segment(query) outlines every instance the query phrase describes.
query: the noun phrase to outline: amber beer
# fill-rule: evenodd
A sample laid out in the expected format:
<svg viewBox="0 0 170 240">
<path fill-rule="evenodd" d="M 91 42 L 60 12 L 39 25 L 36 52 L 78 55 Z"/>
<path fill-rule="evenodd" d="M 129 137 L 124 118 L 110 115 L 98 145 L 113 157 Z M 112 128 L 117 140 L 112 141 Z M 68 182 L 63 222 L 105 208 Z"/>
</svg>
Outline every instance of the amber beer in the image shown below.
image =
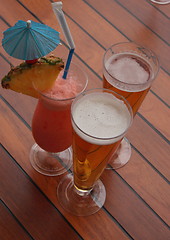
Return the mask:
<svg viewBox="0 0 170 240">
<path fill-rule="evenodd" d="M 73 156 L 74 178 L 74 183 L 77 189 L 86 191 L 92 189 L 94 184 L 99 178 L 104 169 L 107 164 L 111 154 L 116 151 L 119 144 L 125 133 L 131 124 L 132 118 L 132 112 L 130 107 L 126 100 L 121 98 L 120 96 L 113 92 L 108 90 L 97 92 L 93 91 L 88 92 L 74 103 L 72 107 L 72 114 L 73 136 Z"/>
<path fill-rule="evenodd" d="M 74 130 L 74 142 L 73 144 L 75 151 L 73 156 L 74 160 L 74 180 L 75 186 L 79 189 L 84 190 L 88 190 L 92 189 L 94 183 L 97 181 L 106 165 L 107 165 L 109 159 L 110 153 L 116 151 L 118 146 L 119 146 L 121 140 L 120 140 L 113 144 L 105 145 L 100 145 L 94 144 L 87 142 L 82 139 L 78 136 Z"/>
<path fill-rule="evenodd" d="M 114 45 L 107 50 L 104 56 L 103 86 L 105 88 L 110 89 L 118 93 L 126 98 L 132 107 L 133 113 L 135 115 L 141 105 L 149 90 L 151 86 L 152 82 L 155 78 L 157 74 L 158 70 L 158 61 L 155 55 L 149 50 L 139 46 L 134 43 L 119 43 L 121 44 Z"/>
</svg>

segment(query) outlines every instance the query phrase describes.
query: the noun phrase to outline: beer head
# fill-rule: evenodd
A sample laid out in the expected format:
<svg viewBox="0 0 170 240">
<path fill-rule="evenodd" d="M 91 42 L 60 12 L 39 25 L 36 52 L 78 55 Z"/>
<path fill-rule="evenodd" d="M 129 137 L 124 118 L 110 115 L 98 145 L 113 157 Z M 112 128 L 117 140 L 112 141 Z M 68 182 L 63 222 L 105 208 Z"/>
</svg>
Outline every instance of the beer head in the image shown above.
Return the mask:
<svg viewBox="0 0 170 240">
<path fill-rule="evenodd" d="M 122 138 L 129 127 L 131 125 L 132 117 L 131 109 L 125 99 L 121 97 L 117 94 L 112 91 L 104 89 L 97 89 L 93 90 L 87 91 L 82 95 L 80 96 L 72 103 L 72 123 L 74 131 L 84 140 L 93 144 L 100 145 L 107 145 L 116 142 Z"/>
<path fill-rule="evenodd" d="M 104 55 L 103 60 L 103 73 L 106 80 L 113 86 L 121 90 L 131 92 L 135 92 L 142 91 L 150 87 L 153 81 L 156 77 L 159 69 L 159 63 L 157 58 L 155 54 L 151 50 L 141 46 L 140 46 L 135 43 L 132 42 L 128 43 L 119 43 L 114 45 L 107 49 Z"/>
</svg>

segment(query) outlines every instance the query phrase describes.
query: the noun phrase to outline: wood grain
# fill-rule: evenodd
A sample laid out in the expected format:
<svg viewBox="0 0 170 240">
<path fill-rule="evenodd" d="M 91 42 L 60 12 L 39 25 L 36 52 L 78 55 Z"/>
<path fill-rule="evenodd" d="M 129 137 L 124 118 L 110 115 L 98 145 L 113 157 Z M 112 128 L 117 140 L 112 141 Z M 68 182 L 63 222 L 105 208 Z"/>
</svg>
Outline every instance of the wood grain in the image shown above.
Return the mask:
<svg viewBox="0 0 170 240">
<path fill-rule="evenodd" d="M 123 227 L 127 230 L 133 239 L 163 239 L 169 236 L 169 232 L 168 228 L 152 211 L 149 207 L 145 205 L 145 202 L 141 201 L 141 199 L 136 195 L 134 191 L 129 189 L 128 185 L 122 184 L 122 180 L 114 174 L 109 170 L 105 170 L 104 174 L 102 175 L 102 179 L 105 184 L 107 193 L 107 198 L 105 206 L 110 213 L 113 214 L 116 219 L 121 222 Z M 137 184 L 138 180 L 134 177 L 136 184 Z M 138 170 L 138 174 L 140 174 L 139 172 Z"/>
<path fill-rule="evenodd" d="M 1 176 L 3 180 L 1 183 L 2 187 L 2 197 L 16 217 L 24 226 L 34 239 L 39 239 L 50 240 L 55 239 L 57 235 L 59 239 L 69 238 L 75 239 L 79 239 L 79 237 L 74 229 L 70 227 L 58 210 L 53 206 L 49 202 L 37 188 L 30 180 L 18 167 L 16 163 L 6 155 L 1 146 L 0 150 L 2 158 L 0 172 L 1 170 Z M 19 233 L 17 233 L 18 237 L 19 239 Z M 15 227 L 13 231 L 16 231 Z M 18 196 L 17 198 L 14 196 Z"/>
<path fill-rule="evenodd" d="M 153 208 L 158 208 L 157 212 L 164 220 L 168 222 L 168 197 L 167 199 L 168 194 L 168 185 L 160 177 L 156 175 L 152 169 L 147 163 L 142 161 L 138 155 L 134 156 L 126 167 L 119 170 L 121 174 L 135 190 L 139 194 L 140 194 L 145 201 Z M 3 129 L 5 129 L 5 135 L 1 133 L 3 140 L 8 146 L 8 151 L 13 155 L 15 159 L 17 159 L 19 164 L 25 169 L 27 168 L 28 174 L 34 178 L 38 174 L 34 174 L 33 170 L 30 166 L 28 158 L 29 154 L 29 150 L 31 146 L 27 143 L 31 143 L 29 135 L 31 134 L 29 130 L 24 129 L 22 130 L 21 126 L 23 125 L 9 110 L 3 103 L 4 108 L 3 112 L 7 111 L 3 119 L 7 118 L 3 122 L 1 119 Z M 52 193 L 52 198 L 56 201 L 54 189 L 55 184 L 52 177 L 46 184 L 52 184 L 53 188 Z M 15 152 L 15 142 L 20 142 L 20 145 L 17 146 L 18 149 L 22 149 L 22 151 L 25 157 L 19 156 L 22 155 Z M 48 188 L 44 181 L 43 184 L 41 178 L 41 188 L 45 189 L 45 193 L 49 195 L 50 194 L 46 192 Z M 153 186 L 149 183 L 151 179 L 157 182 L 157 184 Z M 131 207 L 137 206 L 140 204 L 138 203 L 131 202 Z M 12 121 L 14 123 L 15 123 L 16 128 L 12 128 Z M 140 208 L 136 211 L 140 212 L 139 209 L 143 212 L 145 208 Z M 119 217 L 123 216 L 119 208 L 119 210 Z M 119 202 L 119 207 L 123 207 L 125 203 L 123 202 L 121 206 Z M 128 226 L 129 220 L 127 219 L 126 223 L 126 227 Z M 10 142 L 11 137 L 8 136 L 14 136 L 11 138 L 15 141 Z M 115 185 L 118 181 L 114 179 Z M 140 174 L 138 173 L 138 169 L 140 169 Z M 107 195 L 110 197 L 113 195 L 109 194 Z M 39 178 L 36 180 L 34 181 L 39 181 Z M 157 190 L 159 185 L 159 192 Z M 8 126 L 11 126 L 10 130 Z M 19 130 L 17 126 L 20 126 Z M 120 186 L 119 182 L 117 186 Z M 154 222 L 151 219 L 150 222 Z M 165 201 L 167 200 L 167 204 Z M 144 192 L 143 187 L 145 190 Z M 44 178 L 44 176 L 41 177 Z M 142 176 L 148 176 L 146 177 Z M 59 181 L 59 179 L 56 180 Z M 147 231 L 150 232 L 150 230 Z"/>
<path fill-rule="evenodd" d="M 149 0 L 134 1 L 136 0 L 116 0 L 63 0 L 63 9 L 76 45 L 73 61 L 80 65 L 88 75 L 89 83 L 87 88 L 102 87 L 102 60 L 104 52 L 110 45 L 120 42 L 135 41 L 153 50 L 160 59 L 160 71 L 140 109 L 134 120 L 133 124 L 127 135 L 132 145 L 132 155 L 128 164 L 116 171 L 110 170 L 105 170 L 101 177 L 106 188 L 107 196 L 104 206 L 98 213 L 87 217 L 77 217 L 70 214 L 61 207 L 56 196 L 56 187 L 63 176 L 49 177 L 37 173 L 32 167 L 29 160 L 29 153 L 34 141 L 31 132 L 31 121 L 37 100 L 30 97 L 0 88 L 1 97 L 0 102 L 0 191 L 0 239 L 5 240 L 25 239 L 48 240 L 58 239 L 65 240 L 85 239 L 90 240 L 121 240 L 125 239 L 170 240 L 170 232 L 168 227 L 170 223 L 169 210 L 170 197 L 169 186 L 170 174 L 169 170 L 170 164 L 169 158 L 170 154 L 169 142 L 170 136 L 170 113 L 169 109 L 170 101 L 170 83 L 169 79 L 170 67 L 169 59 L 170 51 L 169 45 L 170 37 L 169 25 L 170 5 L 161 6 L 153 3 Z M 20 18 L 25 21 L 29 19 L 46 24 L 61 32 L 62 45 L 52 52 L 59 57 L 67 58 L 69 48 L 52 9 L 50 0 L 10 0 L 6 1 L 0 0 L 1 11 L 0 26 L 0 38 L 3 39 L 3 33 L 8 27 L 14 25 Z M 19 61 L 10 58 L 0 46 L 0 74 L 1 78 L 9 71 L 10 67 L 7 61 L 11 61 L 15 66 Z"/>
<path fill-rule="evenodd" d="M 169 132 L 167 128 L 169 125 L 167 124 L 168 120 L 167 116 L 169 115 L 169 112 L 167 108 L 160 102 L 158 102 L 157 98 L 153 96 L 150 92 L 143 104 L 142 108 L 141 113 L 147 114 L 147 118 L 149 118 L 151 119 L 151 123 L 161 131 L 161 133 L 165 134 L 166 137 L 168 137 L 168 132 Z M 164 124 L 161 123 L 155 116 L 157 113 L 158 109 L 156 107 L 155 112 L 155 114 L 154 114 L 152 105 L 153 106 L 158 106 L 154 104 L 156 100 L 158 103 L 159 110 L 160 112 L 160 117 L 161 115 L 164 122 Z M 89 79 L 90 84 L 95 82 L 94 81 L 93 79 L 93 82 L 91 76 Z M 49 5 L 46 1 L 46 5 L 44 5 L 47 9 L 47 5 L 49 9 L 50 7 Z M 148 130 L 147 128 L 147 132 L 143 132 L 144 135 L 147 136 Z M 31 6 L 35 8 L 35 2 L 33 5 L 29 6 L 27 6 L 31 8 Z M 82 8 L 84 7 L 85 9 L 85 6 L 89 8 L 85 3 Z M 135 137 L 134 137 L 134 139 L 139 139 Z M 95 78 L 97 83 L 98 80 Z M 149 105 L 149 111 L 147 110 L 148 108 Z M 168 89 L 166 86 L 167 92 L 168 90 Z M 42 13 L 40 12 L 41 15 L 43 12 L 42 10 Z M 153 101 L 149 100 L 152 99 L 153 99 Z M 143 152 L 141 153 L 145 155 Z M 149 151 L 152 151 L 152 147 L 151 150 Z M 169 96 L 169 95 L 170 94 L 166 95 Z M 139 129 L 141 129 L 140 126 Z M 167 169 L 166 166 L 165 169 Z M 37 15 L 39 16 L 38 13 Z M 80 16 L 82 15 L 81 13 Z M 94 75 L 93 78 L 95 77 Z M 166 84 L 164 85 L 167 86 Z M 147 103 L 149 102 L 150 104 Z M 156 138 L 156 133 L 155 136 Z M 160 89 L 162 89 L 161 87 Z M 145 103 L 146 101 L 146 105 Z M 163 109 L 162 107 L 163 105 Z M 71 9 L 71 6 L 70 7 Z M 144 107 L 145 106 L 147 107 Z M 152 129 L 151 130 L 152 132 Z M 149 135 L 148 136 L 149 138 Z M 141 137 L 142 139 L 142 136 Z M 159 136 L 158 137 L 159 139 Z M 160 160 L 161 162 L 161 159 Z"/>
<path fill-rule="evenodd" d="M 126 235 L 120 229 L 117 222 L 116 224 L 103 210 L 93 216 L 85 217 L 87 218 L 80 217 L 78 218 L 67 213 L 62 209 L 58 202 L 56 195 L 56 188 L 62 176 L 56 177 L 47 177 L 40 174 L 34 171 L 29 161 L 29 152 L 31 147 L 33 143 L 33 139 L 30 131 L 10 110 L 1 99 L 0 111 L 3 113 L 0 117 L 0 122 L 2 123 L 2 127 L 0 131 L 0 143 L 3 139 L 3 144 L 6 150 L 12 155 L 14 159 L 17 159 L 18 164 L 22 167 L 36 184 L 46 195 L 50 200 L 59 210 L 73 226 L 85 240 L 91 237 L 97 238 L 102 236 L 107 239 L 111 239 L 111 236 L 114 235 L 122 239 L 127 239 Z M 102 217 L 102 221 L 106 226 L 105 230 L 99 226 L 101 225 L 96 225 Z M 15 194 L 11 194 L 11 197 L 15 198 Z M 12 205 L 15 199 L 10 201 Z M 21 201 L 20 197 L 15 200 Z M 4 201 L 8 203 L 9 198 Z M 4 197 L 8 194 L 4 192 Z M 8 189 L 10 187 L 6 188 L 4 185 L 4 189 Z M 6 178 L 3 175 L 2 179 Z M 25 187 L 27 190 L 26 186 L 27 184 L 25 183 Z M 27 192 L 29 198 L 31 197 Z M 6 180 L 4 180 L 4 183 L 5 185 Z M 20 151 L 16 151 L 17 148 Z M 18 203 L 15 204 L 18 205 Z"/>
<path fill-rule="evenodd" d="M 26 240 L 30 240 L 30 235 L 22 226 L 16 218 L 16 217 L 12 215 L 12 214 L 7 207 L 7 205 L 6 207 L 2 201 L 0 203 L 0 239 L 3 240 L 9 240 L 11 239 L 16 240 L 21 239 Z M 3 157 L 3 154 L 2 155 Z"/>
<path fill-rule="evenodd" d="M 99 2 L 96 0 L 87 0 L 88 3 L 98 10 L 100 9 L 100 13 L 110 22 L 118 27 L 119 31 L 123 32 L 130 40 L 135 41 L 154 51 L 158 56 L 160 58 L 161 66 L 167 71 L 169 71 L 169 67 L 168 54 L 166 53 L 170 52 L 170 49 L 166 43 L 164 42 L 156 35 L 152 31 L 147 28 L 139 21 L 132 15 L 123 8 L 115 1 L 110 0 L 106 0 L 105 2 L 101 1 Z M 153 14 L 154 21 L 155 20 L 156 22 L 156 19 Z M 125 19 L 123 20 L 125 21 L 121 21 L 121 18 Z M 126 22 L 126 24 L 123 23 Z"/>
<path fill-rule="evenodd" d="M 102 69 L 101 62 L 98 63 L 100 64 L 96 64 L 96 58 L 99 59 L 104 54 L 104 50 L 99 46 L 86 34 L 80 29 L 78 27 L 74 22 L 67 18 L 68 21 L 73 32 L 73 36 L 75 40 L 75 42 L 79 40 L 79 44 L 76 44 L 76 53 L 79 55 L 84 56 L 83 61 L 87 62 L 90 67 L 96 70 L 94 71 L 98 73 L 102 76 Z M 157 114 L 157 110 L 156 108 L 154 112 L 154 108 L 150 109 L 149 113 L 148 110 L 149 109 L 145 110 L 144 107 L 148 104 L 144 105 L 143 103 L 142 110 L 144 110 L 142 113 L 147 120 L 153 125 L 164 135 L 168 138 L 170 136 L 167 136 L 167 132 L 165 129 L 167 125 L 167 121 L 166 123 L 166 124 L 160 121 L 159 120 L 159 124 L 156 120 L 155 115 Z M 158 108 L 160 106 L 159 111 L 162 118 L 163 119 L 167 119 L 168 122 L 169 120 L 165 117 L 170 114 L 169 113 L 168 108 L 163 103 L 160 107 L 161 102 L 160 104 L 159 102 Z M 146 98 L 150 104 L 149 105 L 149 106 L 153 106 L 154 104 L 153 98 L 156 98 L 151 92 Z M 45 0 L 44 4 L 44 8 L 45 6 L 47 9 L 51 7 Z M 24 2 L 25 5 L 29 7 L 29 9 L 33 9 L 33 5 L 29 4 L 28 6 L 28 3 Z M 34 11 L 39 18 L 41 17 L 37 8 L 34 8 L 35 9 L 36 9 L 36 12 Z M 50 15 L 50 20 L 48 21 L 54 21 L 55 17 L 56 16 Z M 91 41 L 90 47 L 91 51 L 87 51 L 86 48 L 89 49 L 89 44 Z M 83 46 L 81 45 L 85 46 L 83 49 L 78 46 Z M 167 91 L 167 96 L 169 96 L 168 92 Z M 145 115 L 146 111 L 148 114 Z M 98 69 L 96 68 L 100 68 L 100 70 Z M 42 5 L 42 0 L 41 3 Z M 80 36 L 78 37 L 75 36 Z"/>
</svg>

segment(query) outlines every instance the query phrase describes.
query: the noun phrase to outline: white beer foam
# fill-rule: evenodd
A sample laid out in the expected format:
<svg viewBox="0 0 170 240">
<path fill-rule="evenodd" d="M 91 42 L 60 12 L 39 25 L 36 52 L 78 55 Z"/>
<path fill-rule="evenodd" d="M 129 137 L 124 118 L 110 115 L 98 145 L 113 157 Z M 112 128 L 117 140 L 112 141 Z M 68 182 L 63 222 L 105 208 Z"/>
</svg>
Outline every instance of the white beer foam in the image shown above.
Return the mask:
<svg viewBox="0 0 170 240">
<path fill-rule="evenodd" d="M 125 131 L 129 126 L 131 119 L 131 117 L 126 105 L 125 106 L 124 102 L 118 99 L 111 94 L 107 93 L 92 93 L 86 95 L 79 100 L 73 107 L 73 115 L 74 123 L 73 121 L 73 127 L 79 136 L 85 140 L 94 144 L 104 145 L 110 144 L 117 141 L 121 138 L 120 135 L 125 132 Z M 74 121 L 79 128 L 86 134 L 91 135 L 89 136 L 84 134 L 75 126 Z M 112 138 L 113 139 L 103 140 L 108 138 Z M 104 138 L 102 139 L 95 139 L 96 138 Z M 90 136 L 95 137 L 95 138 L 92 138 Z"/>
<path fill-rule="evenodd" d="M 133 84 L 142 84 L 147 82 L 149 78 L 149 73 L 133 58 L 127 56 L 122 54 L 119 54 L 115 55 L 108 60 L 106 64 L 106 67 L 110 74 L 117 79 L 123 82 Z M 122 57 L 119 56 L 123 55 L 122 56 Z M 116 62 L 115 60 L 116 58 Z"/>
</svg>

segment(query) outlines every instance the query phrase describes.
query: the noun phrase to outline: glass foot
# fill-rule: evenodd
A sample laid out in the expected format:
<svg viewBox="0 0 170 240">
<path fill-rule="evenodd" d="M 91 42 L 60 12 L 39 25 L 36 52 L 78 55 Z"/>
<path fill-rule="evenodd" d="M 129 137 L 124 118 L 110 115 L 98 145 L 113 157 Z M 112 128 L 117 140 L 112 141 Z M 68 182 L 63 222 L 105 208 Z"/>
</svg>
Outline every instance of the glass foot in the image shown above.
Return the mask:
<svg viewBox="0 0 170 240">
<path fill-rule="evenodd" d="M 162 5 L 165 4 L 169 4 L 170 2 L 170 0 L 151 0 L 153 3 L 162 4 Z"/>
<path fill-rule="evenodd" d="M 68 170 L 69 170 L 72 165 L 72 149 L 71 147 L 61 152 L 57 153 L 50 153 L 45 151 L 36 144 L 34 144 L 31 149 L 30 154 L 30 161 L 34 169 L 40 173 L 49 176 L 57 176 L 62 174 Z"/>
<path fill-rule="evenodd" d="M 127 138 L 123 138 L 119 147 L 115 154 L 112 156 L 106 168 L 107 170 L 112 169 L 117 169 L 122 167 L 126 164 L 127 164 L 131 156 L 131 147 L 130 143 Z"/>
<path fill-rule="evenodd" d="M 69 212 L 77 216 L 87 216 L 95 213 L 101 209 L 101 208 L 104 204 L 106 196 L 106 192 L 103 183 L 99 180 L 95 183 L 94 188 L 90 191 L 81 191 L 77 190 L 74 186 L 73 177 L 73 175 L 69 174 L 64 177 L 60 182 L 57 189 L 57 193 L 58 199 L 62 207 Z"/>
</svg>

